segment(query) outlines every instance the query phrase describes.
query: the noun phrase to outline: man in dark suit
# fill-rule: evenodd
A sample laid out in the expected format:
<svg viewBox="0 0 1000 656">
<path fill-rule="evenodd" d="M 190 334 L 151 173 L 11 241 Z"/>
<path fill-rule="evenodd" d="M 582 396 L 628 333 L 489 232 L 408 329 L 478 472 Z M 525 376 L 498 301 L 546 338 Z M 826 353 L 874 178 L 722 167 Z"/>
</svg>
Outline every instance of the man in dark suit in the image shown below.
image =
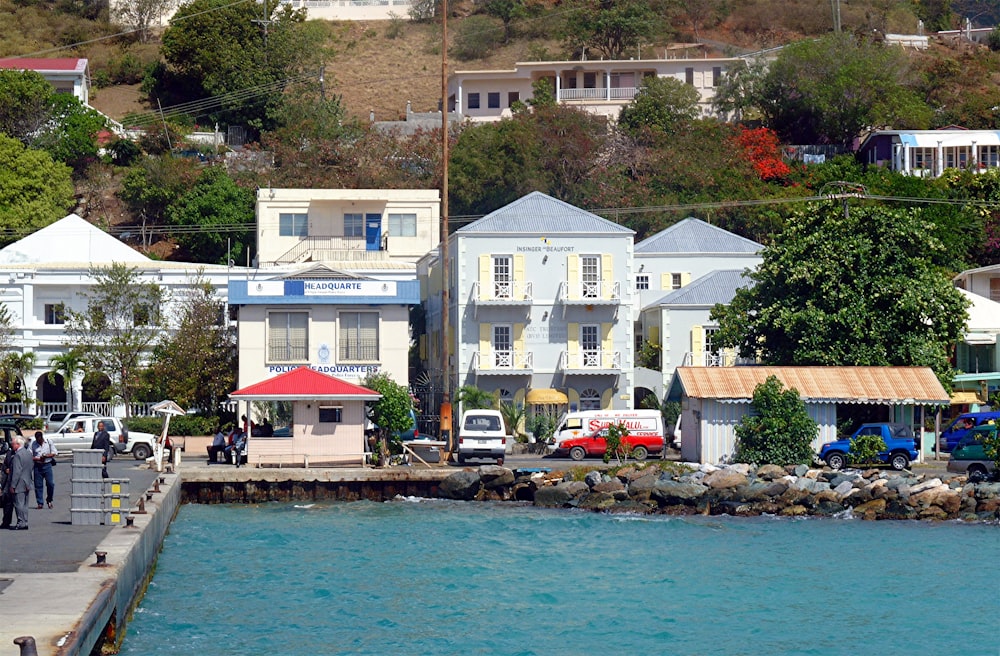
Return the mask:
<svg viewBox="0 0 1000 656">
<path fill-rule="evenodd" d="M 0 470 L 0 505 L 2 505 L 2 523 L 0 523 L 0 529 L 10 529 L 14 512 L 13 497 L 10 491 L 11 470 L 15 452 L 11 446 L 4 455 L 3 463 Z"/>
<path fill-rule="evenodd" d="M 23 438 L 19 436 L 13 436 L 12 445 L 15 450 L 14 457 L 11 463 L 11 472 L 8 484 L 14 499 L 14 509 L 18 523 L 10 529 L 14 530 L 28 530 L 28 497 L 33 484 L 32 473 L 34 464 L 30 450 L 23 445 Z"/>
<path fill-rule="evenodd" d="M 105 429 L 105 425 L 103 421 L 98 421 L 98 429 L 92 440 L 91 449 L 98 449 L 102 451 L 102 463 L 104 466 L 102 470 L 102 478 L 108 478 L 108 474 L 106 465 L 109 455 L 109 451 L 112 447 L 109 433 Z"/>
</svg>

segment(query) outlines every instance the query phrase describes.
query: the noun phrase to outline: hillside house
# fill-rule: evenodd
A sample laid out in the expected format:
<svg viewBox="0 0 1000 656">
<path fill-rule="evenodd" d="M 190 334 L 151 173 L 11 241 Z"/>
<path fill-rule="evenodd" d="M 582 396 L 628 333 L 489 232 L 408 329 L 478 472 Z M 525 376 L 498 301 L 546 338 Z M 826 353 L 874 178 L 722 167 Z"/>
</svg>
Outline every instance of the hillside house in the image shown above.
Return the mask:
<svg viewBox="0 0 1000 656">
<path fill-rule="evenodd" d="M 941 129 L 937 130 L 881 130 L 872 132 L 862 142 L 857 152 L 857 157 L 862 163 L 886 167 L 901 174 L 922 177 L 939 177 L 947 168 L 958 168 L 979 171 L 1000 167 L 1000 130 Z"/>
<path fill-rule="evenodd" d="M 0 60 L 0 69 L 17 70 L 28 70 L 37 72 L 50 82 L 57 92 L 72 94 L 85 105 L 89 105 L 89 97 L 90 79 L 88 58 L 7 58 Z"/>
</svg>

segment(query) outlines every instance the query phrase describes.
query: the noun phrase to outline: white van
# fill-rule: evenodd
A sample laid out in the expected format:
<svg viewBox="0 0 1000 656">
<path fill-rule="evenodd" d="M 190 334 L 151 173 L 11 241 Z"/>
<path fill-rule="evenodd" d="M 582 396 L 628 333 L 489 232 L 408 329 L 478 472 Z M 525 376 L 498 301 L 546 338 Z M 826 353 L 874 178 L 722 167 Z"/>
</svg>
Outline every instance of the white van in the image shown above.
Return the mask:
<svg viewBox="0 0 1000 656">
<path fill-rule="evenodd" d="M 487 409 L 470 409 L 463 414 L 459 431 L 457 457 L 459 463 L 464 463 L 467 458 L 486 459 L 495 459 L 498 465 L 503 463 L 506 447 L 507 437 L 502 416 L 499 411 Z"/>
<path fill-rule="evenodd" d="M 560 418 L 549 446 L 549 452 L 557 450 L 562 441 L 579 437 L 592 435 L 603 428 L 612 425 L 624 424 L 630 435 L 665 438 L 662 415 L 659 410 L 637 409 L 639 410 L 595 410 L 568 412 Z"/>
</svg>

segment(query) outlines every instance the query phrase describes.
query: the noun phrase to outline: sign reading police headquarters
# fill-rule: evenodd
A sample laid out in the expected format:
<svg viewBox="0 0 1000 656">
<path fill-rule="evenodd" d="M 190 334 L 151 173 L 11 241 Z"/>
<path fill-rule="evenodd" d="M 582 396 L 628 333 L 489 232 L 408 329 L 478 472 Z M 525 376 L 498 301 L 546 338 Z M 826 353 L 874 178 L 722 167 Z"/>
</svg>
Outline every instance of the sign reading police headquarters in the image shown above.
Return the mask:
<svg viewBox="0 0 1000 656">
<path fill-rule="evenodd" d="M 396 293 L 396 281 L 359 280 L 272 280 L 268 281 L 249 281 L 247 285 L 247 296 L 260 296 L 343 297 L 367 296 L 372 297 L 394 297 Z"/>
</svg>

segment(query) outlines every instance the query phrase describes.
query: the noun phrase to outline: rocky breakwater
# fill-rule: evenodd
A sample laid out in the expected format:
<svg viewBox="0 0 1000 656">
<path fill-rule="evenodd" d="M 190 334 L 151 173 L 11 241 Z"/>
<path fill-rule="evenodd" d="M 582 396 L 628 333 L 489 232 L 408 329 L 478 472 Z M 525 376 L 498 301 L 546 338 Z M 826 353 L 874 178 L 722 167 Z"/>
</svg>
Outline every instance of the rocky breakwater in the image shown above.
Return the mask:
<svg viewBox="0 0 1000 656">
<path fill-rule="evenodd" d="M 879 470 L 830 471 L 797 466 L 781 467 L 773 465 L 754 467 L 740 464 L 724 466 L 652 463 L 601 471 L 576 468 L 567 472 L 519 474 L 497 465 L 459 471 L 446 478 L 439 487 L 440 497 L 465 500 L 505 500 L 532 501 L 536 506 L 578 508 L 592 511 L 684 515 L 698 514 L 748 516 L 764 515 L 791 516 L 852 516 L 870 520 L 907 519 L 990 521 L 1000 520 L 1000 483 L 969 481 L 966 476 L 930 477 L 920 474 Z"/>
</svg>

